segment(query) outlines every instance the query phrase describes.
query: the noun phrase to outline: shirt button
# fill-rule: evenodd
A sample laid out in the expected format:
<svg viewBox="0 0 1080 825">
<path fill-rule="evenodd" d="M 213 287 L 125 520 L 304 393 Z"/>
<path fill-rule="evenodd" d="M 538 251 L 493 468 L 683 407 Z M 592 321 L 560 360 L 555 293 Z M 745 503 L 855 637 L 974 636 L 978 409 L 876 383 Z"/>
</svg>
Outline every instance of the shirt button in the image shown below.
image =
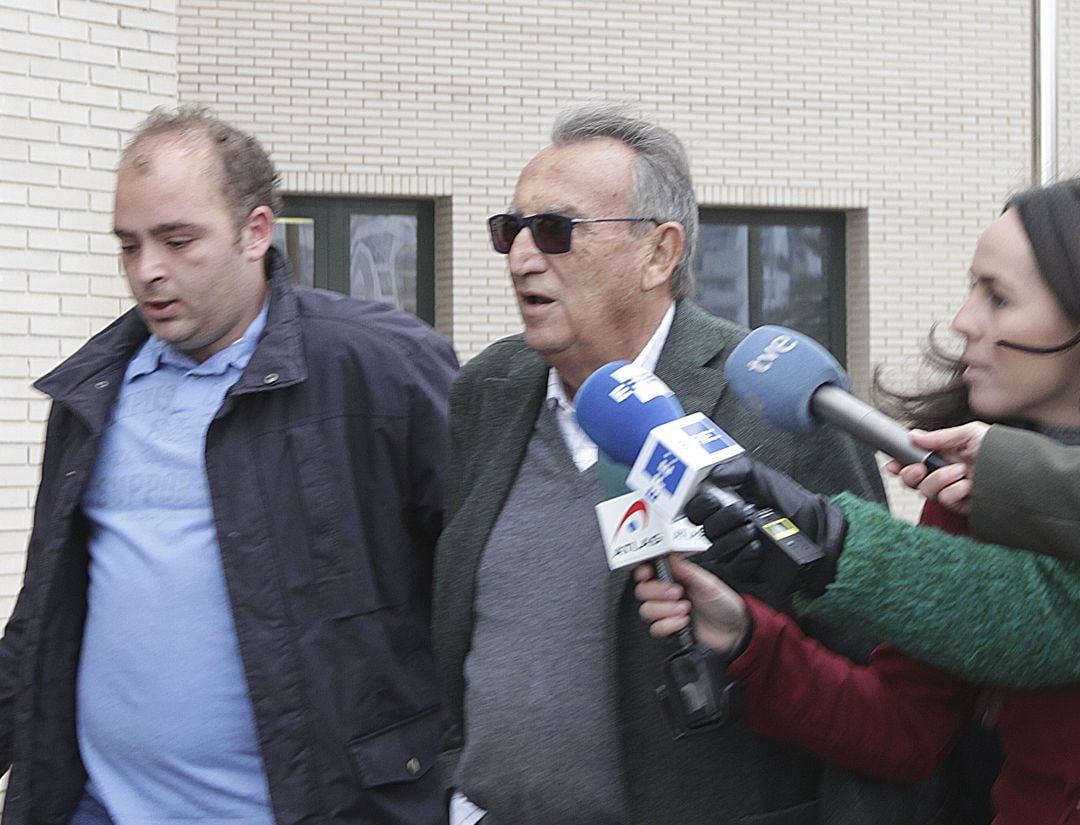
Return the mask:
<svg viewBox="0 0 1080 825">
<path fill-rule="evenodd" d="M 276 383 L 279 379 L 279 375 L 276 373 L 270 373 L 265 375 L 263 379 L 263 383 L 268 385 Z"/>
<path fill-rule="evenodd" d="M 106 380 L 95 382 L 94 387 L 96 389 L 103 389 L 109 386 L 110 382 Z"/>
<path fill-rule="evenodd" d="M 413 775 L 417 774 L 420 770 L 421 765 L 419 760 L 415 757 L 411 757 L 407 762 L 405 767 L 408 772 Z"/>
</svg>

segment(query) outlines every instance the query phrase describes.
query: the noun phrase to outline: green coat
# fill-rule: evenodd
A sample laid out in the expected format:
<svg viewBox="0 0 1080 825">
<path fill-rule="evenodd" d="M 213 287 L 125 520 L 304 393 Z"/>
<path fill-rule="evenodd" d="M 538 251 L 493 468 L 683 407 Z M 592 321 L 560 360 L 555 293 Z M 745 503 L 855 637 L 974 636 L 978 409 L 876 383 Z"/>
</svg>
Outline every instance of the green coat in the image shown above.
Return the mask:
<svg viewBox="0 0 1080 825">
<path fill-rule="evenodd" d="M 1065 560 L 952 535 L 892 518 L 881 508 L 845 494 L 836 499 L 848 518 L 848 529 L 836 576 L 822 597 L 804 603 L 802 614 L 827 621 L 852 623 L 912 655 L 975 682 L 1025 687 L 1080 683 L 1080 560 Z"/>
<path fill-rule="evenodd" d="M 654 697 L 668 650 L 648 636 L 645 624 L 637 616 L 629 569 L 610 573 L 607 591 L 613 636 L 607 657 L 619 694 L 613 697 L 619 721 L 621 767 L 631 823 L 698 825 L 752 822 L 758 825 L 860 825 L 938 821 L 906 813 L 914 804 L 914 794 L 826 770 L 810 756 L 754 734 L 741 721 L 723 730 L 674 741 Z M 462 746 L 463 670 L 471 639 L 475 574 L 490 531 L 511 488 L 546 392 L 547 366 L 516 336 L 496 342 L 464 367 L 454 385 L 451 398 L 451 448 L 447 522 L 437 547 L 433 623 L 441 686 L 449 727 L 440 759 L 443 778 L 448 784 Z M 873 456 L 841 435 L 824 431 L 808 439 L 776 430 L 747 412 L 725 388 L 723 360 L 747 330 L 710 316 L 689 302 L 681 302 L 655 372 L 675 391 L 685 410 L 705 412 L 757 458 L 825 494 L 845 489 L 880 500 L 884 495 Z"/>
</svg>

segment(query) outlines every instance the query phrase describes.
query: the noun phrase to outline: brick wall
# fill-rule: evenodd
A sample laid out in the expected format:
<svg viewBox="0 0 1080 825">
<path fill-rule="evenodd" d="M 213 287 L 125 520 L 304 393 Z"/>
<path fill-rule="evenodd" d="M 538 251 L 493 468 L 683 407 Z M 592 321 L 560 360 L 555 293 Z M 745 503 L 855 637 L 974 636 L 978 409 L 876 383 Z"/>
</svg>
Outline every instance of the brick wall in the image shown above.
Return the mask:
<svg viewBox="0 0 1080 825">
<path fill-rule="evenodd" d="M 1011 189 L 1024 183 L 1030 167 L 1029 10 L 1011 0 L 783 2 L 687 2 L 678 9 L 636 0 L 548 1 L 519 5 L 411 0 L 360 4 L 187 0 L 180 4 L 180 95 L 207 103 L 265 138 L 293 191 L 388 195 L 427 191 L 445 198 L 439 211 L 451 224 L 440 226 L 438 322 L 466 359 L 495 338 L 519 328 L 501 259 L 489 250 L 482 220 L 506 205 L 520 166 L 543 144 L 554 113 L 568 104 L 597 99 L 621 99 L 678 132 L 689 145 L 699 197 L 703 205 L 835 208 L 851 211 L 860 246 L 850 257 L 849 365 L 859 391 L 865 393 L 873 365 L 881 363 L 907 374 L 932 320 L 946 320 L 964 295 L 966 267 L 978 232 Z M 910 516 L 914 502 L 901 495 L 897 508 Z"/>
<path fill-rule="evenodd" d="M 895 361 L 914 351 L 929 322 L 928 305 L 944 316 L 963 294 L 965 265 L 977 231 L 1011 188 L 1023 182 L 1029 168 L 1029 14 L 1022 4 L 999 2 L 689 2 L 678 16 L 656 3 L 599 0 L 574 4 L 549 0 L 530 5 L 416 1 L 355 4 L 188 0 L 180 4 L 180 97 L 206 102 L 265 138 L 294 190 L 398 195 L 433 185 L 451 201 L 453 269 L 440 268 L 440 322 L 465 358 L 518 325 L 501 262 L 487 247 L 482 219 L 505 205 L 521 164 L 542 144 L 553 114 L 566 104 L 601 98 L 625 99 L 682 135 L 690 147 L 699 194 L 706 205 L 866 208 L 867 248 L 860 297 L 866 335 L 851 341 L 852 368 L 863 387 L 871 362 Z"/>
<path fill-rule="evenodd" d="M 0 371 L 0 615 L 8 615 L 19 585 L 38 475 L 47 402 L 30 384 L 126 308 L 126 289 L 118 271 L 115 240 L 111 237 L 113 170 L 123 136 L 150 107 L 176 99 L 176 47 L 174 3 L 161 0 L 94 1 L 83 0 L 0 0 L 0 203 L 4 212 L 0 227 Z"/>
</svg>

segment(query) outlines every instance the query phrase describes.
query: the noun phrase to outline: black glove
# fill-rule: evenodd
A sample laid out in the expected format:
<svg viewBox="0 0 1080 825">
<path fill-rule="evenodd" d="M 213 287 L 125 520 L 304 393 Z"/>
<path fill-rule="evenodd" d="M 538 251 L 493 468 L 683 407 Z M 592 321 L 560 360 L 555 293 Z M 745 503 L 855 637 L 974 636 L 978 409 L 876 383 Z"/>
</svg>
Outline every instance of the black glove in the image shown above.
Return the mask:
<svg viewBox="0 0 1080 825">
<path fill-rule="evenodd" d="M 740 591 L 752 590 L 764 583 L 760 573 L 762 548 L 756 538 L 757 530 L 748 518 L 746 504 L 740 497 L 730 495 L 728 490 L 721 491 L 709 484 L 704 484 L 686 506 L 686 515 L 692 522 L 702 525 L 711 545 L 708 551 L 708 561 L 701 560 L 710 571 Z"/>
<path fill-rule="evenodd" d="M 706 536 L 712 543 L 710 550 L 713 557 L 722 562 L 728 561 L 746 551 L 748 545 L 755 540 L 756 529 L 749 519 L 745 500 L 737 495 L 729 495 L 734 490 L 731 485 L 723 489 L 718 489 L 719 485 L 704 483 L 686 505 L 685 512 L 690 521 L 703 526 Z"/>
<path fill-rule="evenodd" d="M 719 465 L 710 473 L 709 482 L 717 487 L 735 491 L 751 504 L 772 509 L 779 515 L 789 517 L 805 536 L 820 547 L 825 555 L 808 574 L 799 578 L 799 590 L 813 596 L 820 595 L 835 577 L 837 560 L 842 549 L 848 523 L 843 511 L 826 498 L 806 490 L 788 477 L 748 458 L 743 457 Z M 776 551 L 753 538 L 756 530 L 743 513 L 739 518 L 735 506 L 722 504 L 703 484 L 703 489 L 688 502 L 685 512 L 691 521 L 704 526 L 706 535 L 713 543 L 712 549 L 725 564 L 744 581 L 753 581 L 764 560 L 764 553 Z"/>
</svg>

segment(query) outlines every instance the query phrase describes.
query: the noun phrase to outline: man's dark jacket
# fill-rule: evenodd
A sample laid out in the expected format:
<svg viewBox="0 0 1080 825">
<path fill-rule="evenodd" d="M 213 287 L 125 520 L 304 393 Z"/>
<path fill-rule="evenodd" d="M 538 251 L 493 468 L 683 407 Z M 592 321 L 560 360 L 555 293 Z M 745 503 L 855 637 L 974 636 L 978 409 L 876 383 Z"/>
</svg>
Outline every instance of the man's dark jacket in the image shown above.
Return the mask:
<svg viewBox="0 0 1080 825">
<path fill-rule="evenodd" d="M 646 625 L 639 619 L 628 568 L 610 574 L 607 589 L 611 642 L 607 652 L 618 730 L 619 767 L 632 825 L 750 825 L 893 825 L 936 822 L 937 791 L 930 787 L 909 790 L 870 782 L 827 768 L 806 753 L 759 736 L 740 722 L 717 732 L 673 740 L 653 694 L 662 681 L 662 662 L 672 650 L 648 636 Z M 463 742 L 464 663 L 471 644 L 475 576 L 486 541 L 515 479 L 546 392 L 547 367 L 518 335 L 497 342 L 462 368 L 451 397 L 451 461 L 447 521 L 436 555 L 434 629 L 439 672 L 449 727 L 440 758 L 442 779 L 449 785 Z M 711 316 L 689 302 L 680 302 L 655 373 L 673 389 L 686 412 L 704 412 L 758 459 L 791 475 L 810 488 L 827 494 L 847 489 L 865 497 L 883 499 L 880 477 L 872 454 L 836 432 L 823 431 L 809 438 L 783 433 L 753 416 L 727 390 L 722 363 L 747 330 Z M 845 652 L 869 651 L 861 640 Z"/>
<path fill-rule="evenodd" d="M 441 727 L 429 634 L 431 553 L 442 522 L 446 445 L 446 404 L 457 361 L 450 346 L 426 325 L 388 307 L 292 286 L 286 263 L 272 250 L 268 258 L 271 298 L 267 325 L 248 366 L 209 426 L 205 455 L 217 533 L 233 615 L 276 820 L 283 825 L 412 825 L 441 822 L 444 812 L 433 769 Z M 79 504 L 127 364 L 149 333 L 133 310 L 126 313 L 36 385 L 53 398 L 24 585 L 0 646 L 0 764 L 13 766 L 3 816 L 4 825 L 65 825 L 86 781 L 75 734 L 75 682 L 87 599 L 87 525 Z"/>
</svg>

